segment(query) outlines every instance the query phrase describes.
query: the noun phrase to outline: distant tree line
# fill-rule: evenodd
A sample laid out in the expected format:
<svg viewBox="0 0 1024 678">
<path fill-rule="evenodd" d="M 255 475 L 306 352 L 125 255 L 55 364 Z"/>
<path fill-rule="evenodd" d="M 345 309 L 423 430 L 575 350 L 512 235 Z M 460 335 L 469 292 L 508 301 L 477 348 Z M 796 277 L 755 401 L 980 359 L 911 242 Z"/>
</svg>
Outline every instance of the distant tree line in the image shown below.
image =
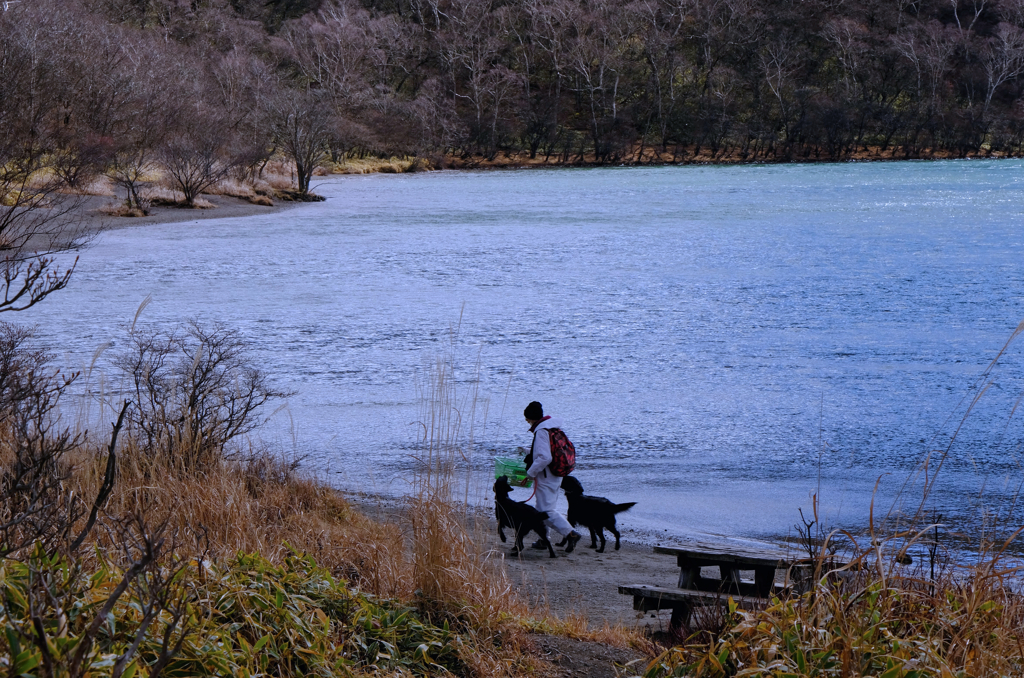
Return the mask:
<svg viewBox="0 0 1024 678">
<path fill-rule="evenodd" d="M 438 162 L 513 156 L 565 163 L 676 162 L 694 160 L 773 161 L 883 157 L 1018 155 L 1024 151 L 1024 109 L 1020 100 L 1024 65 L 1024 0 L 298 0 L 23 0 L 0 15 L 0 164 L 6 174 L 5 201 L 29 172 L 73 187 L 105 173 L 136 203 L 148 169 L 158 165 L 173 178 L 188 202 L 227 173 L 255 177 L 275 154 L 294 161 L 299 191 L 306 192 L 317 165 L 356 156 L 424 156 Z"/>
</svg>

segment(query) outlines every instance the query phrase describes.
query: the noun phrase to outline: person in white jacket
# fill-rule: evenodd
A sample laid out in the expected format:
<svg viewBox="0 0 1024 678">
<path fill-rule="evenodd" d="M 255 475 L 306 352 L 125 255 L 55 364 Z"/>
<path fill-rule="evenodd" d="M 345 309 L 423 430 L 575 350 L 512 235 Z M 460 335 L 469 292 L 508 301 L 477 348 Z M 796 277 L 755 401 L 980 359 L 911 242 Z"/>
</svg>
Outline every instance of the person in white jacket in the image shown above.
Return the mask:
<svg viewBox="0 0 1024 678">
<path fill-rule="evenodd" d="M 550 448 L 550 437 L 547 430 L 554 428 L 563 429 L 561 420 L 544 415 L 541 403 L 534 401 L 525 408 L 524 415 L 534 436 L 530 454 L 527 459 L 530 462 L 526 474 L 534 480 L 535 485 L 536 509 L 549 514 L 544 524 L 567 538 L 566 552 L 571 554 L 581 537 L 562 514 L 556 511 L 556 505 L 562 478 L 554 475 L 548 467 L 552 460 Z"/>
</svg>

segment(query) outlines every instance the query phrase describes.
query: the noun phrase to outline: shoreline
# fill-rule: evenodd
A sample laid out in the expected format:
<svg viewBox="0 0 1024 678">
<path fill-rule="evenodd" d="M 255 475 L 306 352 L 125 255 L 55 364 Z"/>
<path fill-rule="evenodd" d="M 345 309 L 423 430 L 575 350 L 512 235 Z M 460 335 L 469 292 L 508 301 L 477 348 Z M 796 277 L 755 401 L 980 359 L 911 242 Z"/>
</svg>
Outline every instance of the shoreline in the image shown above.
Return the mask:
<svg viewBox="0 0 1024 678">
<path fill-rule="evenodd" d="M 664 153 L 665 157 L 646 147 L 642 153 L 632 150 L 621 159 L 601 162 L 585 157 L 565 161 L 545 159 L 539 156 L 531 159 L 528 152 L 524 151 L 508 154 L 500 152 L 489 158 L 480 152 L 467 157 L 447 156 L 440 158 L 435 169 L 468 170 L 502 169 L 650 167 L 675 166 L 745 166 L 819 164 L 930 162 L 965 160 L 1019 160 L 1024 156 L 1009 153 L 985 152 L 976 152 L 960 155 L 950 152 L 920 153 L 908 158 L 890 148 L 885 151 L 874 149 L 855 152 L 839 157 L 811 157 L 812 153 L 798 153 L 783 157 L 750 157 L 737 150 L 724 153 L 692 152 L 692 148 L 681 149 L 678 153 Z"/>
<path fill-rule="evenodd" d="M 111 230 L 117 230 L 139 226 L 201 221 L 212 219 L 243 218 L 257 215 L 272 214 L 289 210 L 306 203 L 280 201 L 271 206 L 258 205 L 241 198 L 224 195 L 213 195 L 203 194 L 203 200 L 213 204 L 213 208 L 186 208 L 170 206 L 153 206 L 149 215 L 140 217 L 113 216 L 102 211 L 106 207 L 120 199 L 115 196 L 105 196 L 87 195 L 75 212 L 74 222 L 81 231 L 96 234 Z"/>
<path fill-rule="evenodd" d="M 485 558 L 501 558 L 510 581 L 538 614 L 550 614 L 562 620 L 583 619 L 591 631 L 617 625 L 655 637 L 668 635 L 671 610 L 640 612 L 633 610 L 631 597 L 618 593 L 618 586 L 643 584 L 670 587 L 676 587 L 680 571 L 673 556 L 655 553 L 654 547 L 663 545 L 711 548 L 725 547 L 751 553 L 780 551 L 793 554 L 797 558 L 807 558 L 807 554 L 797 542 L 780 538 L 765 540 L 727 535 L 694 535 L 659 541 L 657 532 L 630 527 L 627 513 L 620 515 L 618 528 L 622 534 L 621 549 L 615 550 L 613 536 L 606 531 L 607 545 L 603 554 L 589 547 L 590 537 L 582 526 L 577 528 L 583 536 L 572 555 L 557 547 L 555 559 L 550 558 L 546 550 L 525 549 L 517 558 L 509 555 L 513 539 L 503 543 L 498 539 L 493 508 L 489 505 L 459 505 L 469 533 Z M 403 534 L 411 535 L 411 527 L 407 508 L 412 496 L 397 496 L 335 489 L 339 495 L 360 513 L 377 522 L 399 525 Z M 901 573 L 911 576 L 923 568 L 928 569 L 927 542 L 905 552 L 913 558 L 906 562 L 892 561 Z M 935 560 L 943 568 L 972 568 L 974 563 L 963 558 L 964 553 L 947 545 Z M 892 559 L 901 541 L 887 539 L 887 556 Z M 1020 562 L 1019 557 L 1007 552 L 1007 567 L 1016 567 Z M 558 509 L 564 513 L 566 507 L 564 497 L 560 495 Z M 525 543 L 530 544 L 536 535 L 530 534 Z M 714 578 L 718 573 L 710 572 L 704 575 Z"/>
<path fill-rule="evenodd" d="M 647 634 L 668 634 L 671 609 L 642 613 L 632 610 L 632 598 L 618 593 L 618 585 L 650 584 L 670 587 L 675 586 L 679 576 L 679 568 L 672 556 L 653 553 L 655 542 L 652 533 L 630 529 L 625 513 L 620 519 L 621 549 L 615 550 L 613 536 L 606 532 L 608 540 L 604 554 L 589 547 L 589 537 L 584 528 L 579 528 L 583 537 L 572 554 L 566 554 L 562 548 L 555 548 L 557 558 L 551 559 L 546 550 L 525 549 L 518 557 L 509 556 L 513 537 L 504 543 L 499 540 L 492 508 L 484 506 L 461 506 L 468 530 L 483 557 L 501 559 L 511 582 L 534 610 L 565 620 L 575 618 L 584 620 L 591 631 L 618 625 Z M 361 492 L 336 490 L 343 499 L 366 517 L 384 524 L 397 524 L 405 535 L 412 534 L 407 509 L 409 498 Z M 779 548 L 779 545 L 762 542 L 765 548 Z M 736 540 L 754 544 L 752 540 Z M 535 535 L 527 537 L 528 544 Z"/>
</svg>

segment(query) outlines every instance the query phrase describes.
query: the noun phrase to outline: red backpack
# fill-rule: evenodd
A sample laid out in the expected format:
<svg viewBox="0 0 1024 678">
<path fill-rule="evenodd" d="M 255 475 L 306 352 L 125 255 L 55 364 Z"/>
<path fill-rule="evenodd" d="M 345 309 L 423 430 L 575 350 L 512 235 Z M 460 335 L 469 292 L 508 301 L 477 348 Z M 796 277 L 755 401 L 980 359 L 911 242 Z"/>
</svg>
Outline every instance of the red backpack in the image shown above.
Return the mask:
<svg viewBox="0 0 1024 678">
<path fill-rule="evenodd" d="M 554 476 L 565 477 L 573 472 L 575 465 L 575 449 L 573 444 L 562 430 L 557 428 L 547 429 L 550 437 L 550 448 L 552 460 L 548 467 Z"/>
</svg>

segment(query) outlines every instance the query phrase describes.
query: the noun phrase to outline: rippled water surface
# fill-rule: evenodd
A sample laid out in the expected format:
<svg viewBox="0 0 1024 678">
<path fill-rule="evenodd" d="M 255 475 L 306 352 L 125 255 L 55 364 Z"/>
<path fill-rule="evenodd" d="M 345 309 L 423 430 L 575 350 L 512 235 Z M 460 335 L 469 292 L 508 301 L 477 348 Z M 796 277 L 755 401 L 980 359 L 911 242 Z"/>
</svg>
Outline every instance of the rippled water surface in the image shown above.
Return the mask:
<svg viewBox="0 0 1024 678">
<path fill-rule="evenodd" d="M 191 315 L 240 329 L 278 385 L 298 391 L 265 435 L 344 488 L 401 493 L 413 467 L 425 386 L 458 325 L 455 354 L 464 410 L 476 409 L 471 459 L 478 473 L 472 494 L 486 498 L 491 456 L 528 444 L 521 411 L 534 398 L 563 419 L 580 453 L 578 475 L 588 492 L 639 504 L 621 520 L 626 527 L 676 538 L 706 532 L 760 537 L 788 533 L 818 487 L 829 518 L 837 525 L 864 526 L 875 481 L 881 477 L 878 504 L 885 508 L 929 450 L 951 450 L 929 506 L 967 526 L 977 526 L 982 510 L 1005 511 L 1021 478 L 1020 425 L 1010 414 L 1024 387 L 1019 346 L 1012 345 L 988 380 L 978 380 L 1024 316 L 1024 165 L 1015 161 L 464 172 L 346 177 L 326 180 L 315 189 L 329 200 L 259 217 L 140 227 L 104 233 L 85 253 L 69 288 L 17 319 L 39 323 L 44 339 L 70 368 L 87 365 L 103 342 L 116 342 L 97 363 L 104 366 L 143 298 L 153 295 L 139 322 L 168 327 Z M 950 438 L 981 385 L 990 385 L 950 447 Z M 909 506 L 921 499 L 911 488 Z"/>
</svg>

